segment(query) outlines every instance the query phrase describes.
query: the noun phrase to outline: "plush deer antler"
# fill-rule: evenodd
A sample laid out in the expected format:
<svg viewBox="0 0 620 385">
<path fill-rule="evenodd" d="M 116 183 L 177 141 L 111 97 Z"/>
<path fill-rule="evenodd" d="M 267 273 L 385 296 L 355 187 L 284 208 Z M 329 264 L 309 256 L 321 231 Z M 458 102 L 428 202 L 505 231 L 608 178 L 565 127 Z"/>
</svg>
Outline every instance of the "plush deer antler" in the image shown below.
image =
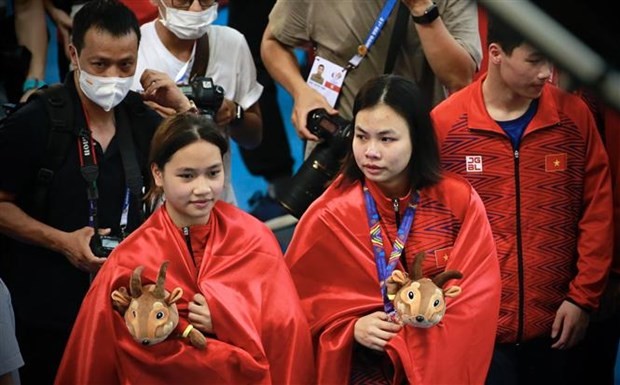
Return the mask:
<svg viewBox="0 0 620 385">
<path fill-rule="evenodd" d="M 135 340 L 143 345 L 150 345 L 158 343 L 166 339 L 179 324 L 179 316 L 176 303 L 182 296 L 183 291 L 179 286 L 169 293 L 164 289 L 168 261 L 164 261 L 160 268 L 156 283 L 142 286 L 141 281 L 141 274 L 144 266 L 138 266 L 134 271 L 130 279 L 130 292 L 124 287 L 114 290 L 111 295 L 114 308 L 124 315 L 125 321 L 130 333 Z M 206 345 L 206 339 L 200 331 L 189 325 L 183 336 L 187 336 L 192 344 L 197 348 L 204 349 Z"/>
<path fill-rule="evenodd" d="M 448 280 L 462 278 L 461 272 L 454 270 L 443 271 L 432 279 L 422 277 L 422 262 L 425 257 L 425 252 L 420 252 L 415 257 L 414 262 L 411 267 L 409 276 L 399 270 L 395 270 L 386 282 L 388 293 L 402 322 L 415 327 L 428 328 L 440 322 L 446 312 L 445 297 L 455 297 L 461 293 L 461 287 L 452 285 L 443 291 L 442 287 Z"/>
</svg>

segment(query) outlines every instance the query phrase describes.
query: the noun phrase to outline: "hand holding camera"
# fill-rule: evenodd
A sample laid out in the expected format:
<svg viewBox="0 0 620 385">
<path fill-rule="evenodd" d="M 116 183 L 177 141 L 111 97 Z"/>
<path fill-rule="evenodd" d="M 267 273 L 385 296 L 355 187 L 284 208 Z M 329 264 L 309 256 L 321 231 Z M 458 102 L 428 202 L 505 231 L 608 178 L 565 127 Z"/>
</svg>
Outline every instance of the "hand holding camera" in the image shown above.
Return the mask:
<svg viewBox="0 0 620 385">
<path fill-rule="evenodd" d="M 216 116 L 224 100 L 225 90 L 220 86 L 215 84 L 211 77 L 196 77 L 187 84 L 177 85 L 186 97 L 193 101 L 201 114 L 205 115 L 216 121 Z"/>
<path fill-rule="evenodd" d="M 144 90 L 142 94 L 144 101 L 162 116 L 169 116 L 186 109 L 188 103 L 188 99 L 169 76 L 163 72 L 147 69 L 143 73 L 140 79 L 141 84 Z"/>
<path fill-rule="evenodd" d="M 96 272 L 107 259 L 100 257 L 93 253 L 90 243 L 94 233 L 94 227 L 86 226 L 72 232 L 58 232 L 59 236 L 54 239 L 50 244 L 55 250 L 63 254 L 71 264 L 77 268 L 86 272 Z"/>
<path fill-rule="evenodd" d="M 97 232 L 95 232 L 90 242 L 90 246 L 92 251 L 95 256 L 103 258 L 107 258 L 114 249 L 122 241 L 121 237 L 112 236 L 108 235 L 102 235 Z"/>
<path fill-rule="evenodd" d="M 324 109 L 329 115 L 336 115 L 338 112 L 330 106 L 324 96 L 320 94 L 315 90 L 304 84 L 304 88 L 295 94 L 292 118 L 297 134 L 301 139 L 306 140 L 316 141 L 319 139 L 311 133 L 308 125 L 307 116 L 313 111 Z"/>
<path fill-rule="evenodd" d="M 300 218 L 312 202 L 323 193 L 328 184 L 336 175 L 340 169 L 342 159 L 350 149 L 350 138 L 352 134 L 352 123 L 337 115 L 331 115 L 324 109 L 316 109 L 309 112 L 307 118 L 307 127 L 311 133 L 322 140 L 314 149 L 303 163 L 291 181 L 291 187 L 285 196 L 279 201 L 295 218 Z"/>
</svg>

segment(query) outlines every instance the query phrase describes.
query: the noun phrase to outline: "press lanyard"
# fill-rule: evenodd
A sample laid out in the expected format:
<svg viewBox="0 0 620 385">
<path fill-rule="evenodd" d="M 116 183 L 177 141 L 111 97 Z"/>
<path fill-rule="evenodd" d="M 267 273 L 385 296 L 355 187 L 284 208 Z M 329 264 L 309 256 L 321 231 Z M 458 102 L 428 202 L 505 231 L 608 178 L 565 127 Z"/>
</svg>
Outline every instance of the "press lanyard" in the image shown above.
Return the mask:
<svg viewBox="0 0 620 385">
<path fill-rule="evenodd" d="M 367 55 L 368 51 L 373 45 L 380 34 L 384 26 L 398 1 L 401 0 L 387 0 L 374 24 L 371 29 L 364 43 L 358 46 L 357 53 L 348 61 L 347 70 L 352 70 L 358 66 L 363 58 Z"/>
<path fill-rule="evenodd" d="M 88 115 L 84 109 L 87 128 L 82 129 L 77 139 L 78 151 L 81 169 L 81 174 L 87 183 L 88 215 L 88 225 L 98 230 L 98 194 L 97 179 L 99 174 L 98 164 L 96 154 L 96 149 L 90 128 Z M 120 224 L 121 236 L 126 237 L 126 230 L 128 222 L 128 217 L 130 197 L 130 191 L 128 186 L 125 191 L 121 213 Z"/>
<path fill-rule="evenodd" d="M 396 314 L 392 301 L 388 299 L 386 281 L 392 274 L 402 253 L 408 237 L 415 215 L 419 198 L 419 190 L 414 192 L 404 214 L 402 222 L 398 229 L 397 236 L 394 242 L 390 256 L 388 261 L 386 262 L 385 252 L 380 224 L 380 219 L 375 202 L 370 193 L 367 186 L 363 186 L 367 214 L 370 230 L 370 234 L 380 286 L 380 290 L 384 304 L 384 311 L 393 319 Z"/>
</svg>

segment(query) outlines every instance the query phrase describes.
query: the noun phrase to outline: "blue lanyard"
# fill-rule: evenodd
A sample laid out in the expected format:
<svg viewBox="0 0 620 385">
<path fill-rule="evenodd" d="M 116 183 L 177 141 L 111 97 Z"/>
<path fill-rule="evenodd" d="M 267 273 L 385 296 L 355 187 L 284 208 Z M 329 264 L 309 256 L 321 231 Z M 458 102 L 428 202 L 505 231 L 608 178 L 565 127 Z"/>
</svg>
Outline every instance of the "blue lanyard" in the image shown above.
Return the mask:
<svg viewBox="0 0 620 385">
<path fill-rule="evenodd" d="M 367 215 L 370 229 L 370 233 L 381 292 L 384 304 L 384 310 L 390 317 L 394 318 L 396 312 L 392 302 L 387 295 L 387 286 L 385 282 L 391 275 L 395 268 L 404 248 L 414 219 L 419 199 L 419 191 L 416 190 L 412 195 L 410 202 L 403 216 L 403 220 L 398 229 L 397 236 L 394 242 L 390 256 L 386 263 L 385 251 L 381 231 L 379 214 L 376 208 L 376 204 L 369 191 L 367 186 L 363 186 Z"/>
<path fill-rule="evenodd" d="M 387 0 L 374 24 L 371 29 L 364 43 L 358 47 L 357 53 L 349 60 L 347 68 L 349 70 L 356 68 L 360 63 L 363 58 L 367 55 L 368 51 L 372 46 L 380 34 L 383 28 L 394 8 L 396 4 L 399 0 Z"/>
</svg>

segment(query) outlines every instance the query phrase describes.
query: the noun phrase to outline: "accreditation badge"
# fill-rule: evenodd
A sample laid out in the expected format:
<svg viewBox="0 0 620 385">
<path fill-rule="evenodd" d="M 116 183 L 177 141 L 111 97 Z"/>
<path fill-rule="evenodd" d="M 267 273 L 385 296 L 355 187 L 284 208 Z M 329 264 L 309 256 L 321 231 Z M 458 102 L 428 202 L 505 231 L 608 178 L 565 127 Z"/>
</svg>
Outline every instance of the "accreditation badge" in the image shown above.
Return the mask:
<svg viewBox="0 0 620 385">
<path fill-rule="evenodd" d="M 313 63 L 309 76 L 307 80 L 307 84 L 318 92 L 323 95 L 332 108 L 335 105 L 341 90 L 347 70 L 344 68 L 328 60 L 318 56 L 316 56 Z"/>
</svg>

